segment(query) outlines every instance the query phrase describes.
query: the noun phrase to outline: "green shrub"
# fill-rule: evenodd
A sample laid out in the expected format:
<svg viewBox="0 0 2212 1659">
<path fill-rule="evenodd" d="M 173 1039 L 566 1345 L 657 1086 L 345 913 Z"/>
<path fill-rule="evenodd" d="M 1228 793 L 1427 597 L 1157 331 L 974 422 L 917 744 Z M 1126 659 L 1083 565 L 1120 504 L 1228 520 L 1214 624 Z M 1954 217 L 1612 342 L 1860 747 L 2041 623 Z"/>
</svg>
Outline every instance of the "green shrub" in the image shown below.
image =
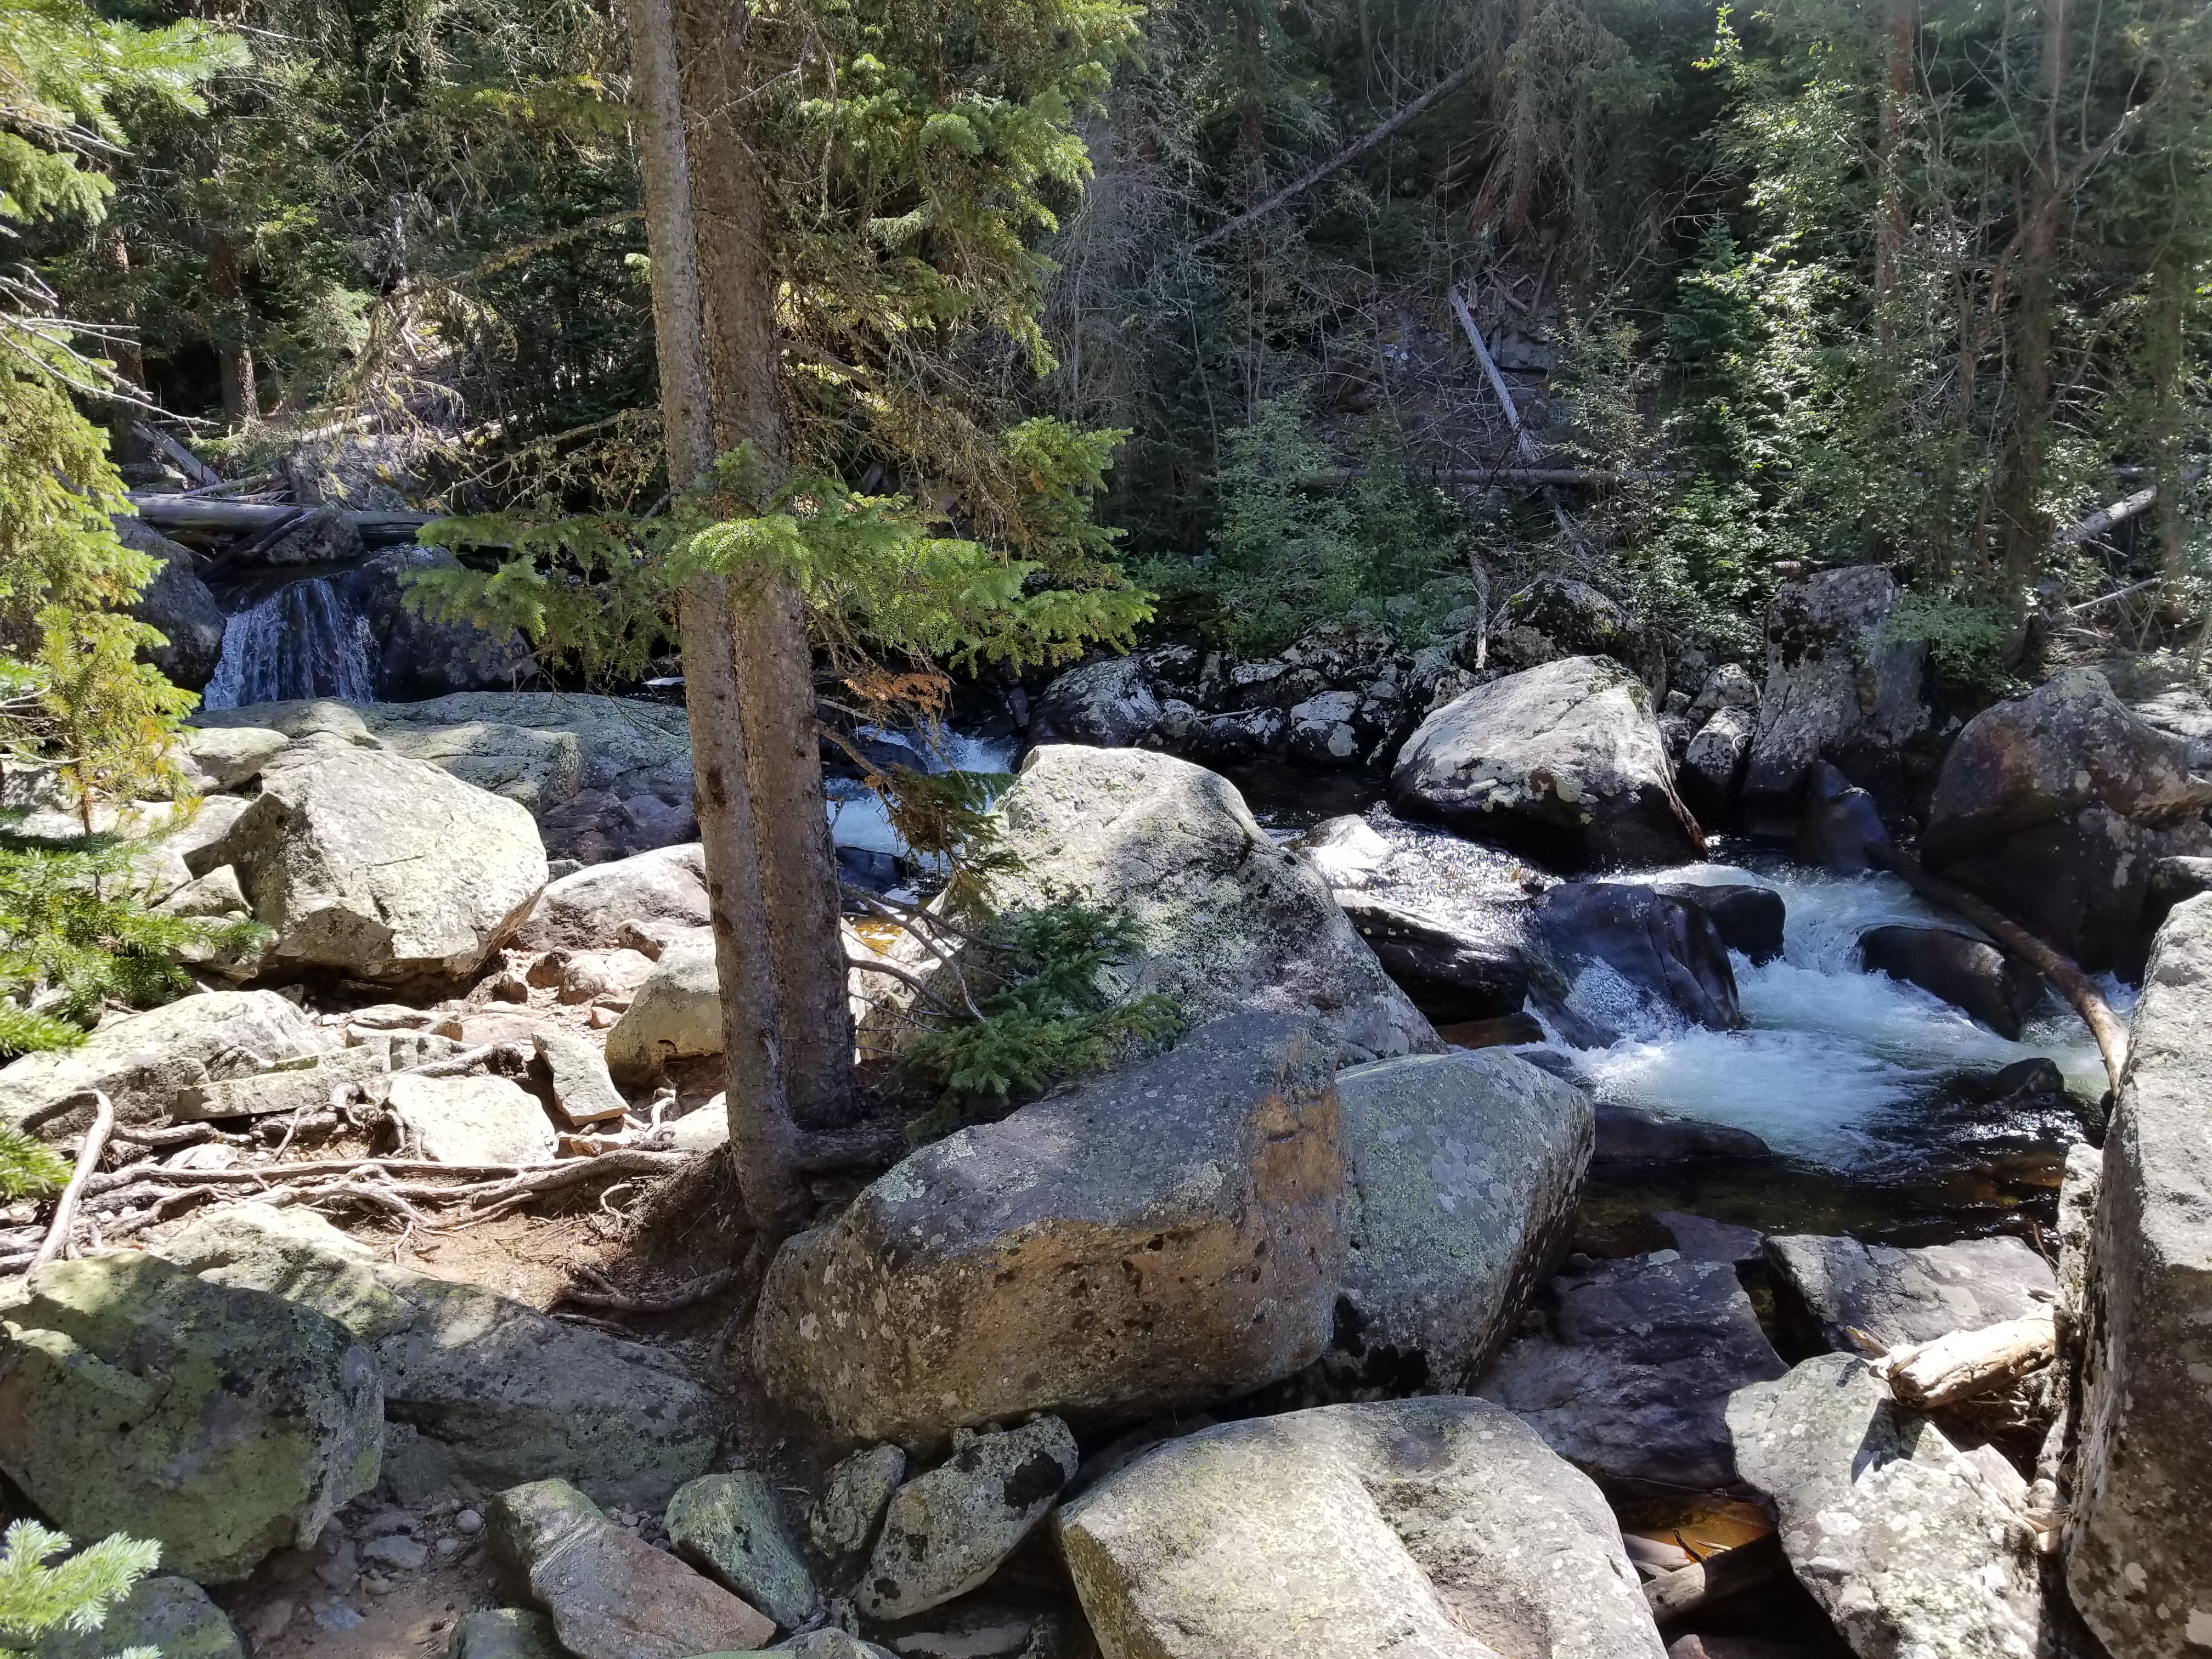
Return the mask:
<svg viewBox="0 0 2212 1659">
<path fill-rule="evenodd" d="M 984 1114 L 1033 1097 L 1055 1083 L 1101 1067 L 1122 1056 L 1133 1046 L 1162 1042 L 1177 1030 L 1181 1019 L 1170 1000 L 1155 994 L 1119 999 L 1105 987 L 1113 963 L 1127 956 L 1137 941 L 1127 916 L 1076 902 L 1063 902 L 997 918 L 971 957 L 986 959 L 998 988 L 975 1005 L 980 1017 L 929 1032 L 908 1048 L 903 1062 L 909 1073 L 936 1089 L 937 1107 L 908 1127 L 916 1144 L 939 1137 Z"/>
</svg>

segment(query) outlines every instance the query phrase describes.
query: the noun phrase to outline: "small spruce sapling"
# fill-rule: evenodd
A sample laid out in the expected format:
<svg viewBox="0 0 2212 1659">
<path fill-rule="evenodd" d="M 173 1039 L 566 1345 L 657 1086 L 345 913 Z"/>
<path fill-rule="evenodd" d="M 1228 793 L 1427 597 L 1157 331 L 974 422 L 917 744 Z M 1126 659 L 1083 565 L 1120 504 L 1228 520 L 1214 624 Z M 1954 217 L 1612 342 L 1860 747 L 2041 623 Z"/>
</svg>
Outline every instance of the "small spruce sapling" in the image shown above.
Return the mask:
<svg viewBox="0 0 2212 1659">
<path fill-rule="evenodd" d="M 159 1562 L 159 1544 L 115 1534 L 49 1566 L 46 1563 L 70 1548 L 70 1539 L 32 1520 L 12 1523 L 0 1544 L 0 1655 L 8 1659 L 27 1659 L 42 1637 L 63 1632 L 88 1635 L 100 1631 L 109 1611 Z M 137 1646 L 118 1650 L 112 1659 L 161 1659 L 157 1649 Z"/>
</svg>

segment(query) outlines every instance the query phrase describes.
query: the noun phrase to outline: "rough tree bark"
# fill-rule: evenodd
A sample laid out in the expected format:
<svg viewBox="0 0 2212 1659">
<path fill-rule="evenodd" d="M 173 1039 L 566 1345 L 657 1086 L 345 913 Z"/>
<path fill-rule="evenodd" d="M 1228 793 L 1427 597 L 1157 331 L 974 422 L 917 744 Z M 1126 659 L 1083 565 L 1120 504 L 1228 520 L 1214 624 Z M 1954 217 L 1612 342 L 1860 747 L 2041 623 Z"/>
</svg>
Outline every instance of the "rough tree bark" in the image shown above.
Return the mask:
<svg viewBox="0 0 2212 1659">
<path fill-rule="evenodd" d="M 2069 70 L 2069 0 L 2040 0 L 2040 82 L 2045 117 L 2030 173 L 2017 261 L 2018 324 L 2013 390 L 2017 406 L 2003 462 L 1999 504 L 2005 572 L 2014 592 L 2024 593 L 2039 573 L 2053 528 L 2039 503 L 2048 459 L 2055 381 L 2051 368 L 2057 280 L 2056 267 L 2065 184 L 2060 146 L 2060 102 Z"/>
<path fill-rule="evenodd" d="M 801 594 L 793 581 L 780 576 L 732 595 L 739 695 L 770 930 L 785 1085 L 793 1120 L 805 1130 L 836 1130 L 853 1121 L 852 1042 L 835 857 L 821 773 L 811 661 Z M 786 450 L 775 304 L 777 278 L 769 251 L 765 185 L 742 112 L 749 107 L 741 15 L 715 0 L 676 0 L 678 45 L 684 84 L 695 234 L 698 240 L 708 405 L 717 452 L 750 440 L 771 469 L 780 470 Z"/>
<path fill-rule="evenodd" d="M 699 818 L 716 947 L 732 1154 L 749 1217 L 763 1240 L 772 1243 L 803 1223 L 805 1207 L 785 1083 L 776 976 L 770 957 L 771 918 L 765 889 L 738 683 L 735 610 L 727 580 L 703 575 L 688 584 L 680 598 L 680 625 Z M 688 483 L 707 468 L 716 452 L 707 363 L 705 311 L 672 0 L 628 0 L 638 155 L 644 189 L 665 440 L 672 482 Z"/>
<path fill-rule="evenodd" d="M 239 430 L 259 420 L 253 354 L 243 337 L 244 284 L 241 259 L 234 240 L 220 228 L 210 233 L 208 278 L 210 291 L 218 308 L 215 328 L 222 398 L 226 426 Z"/>
</svg>

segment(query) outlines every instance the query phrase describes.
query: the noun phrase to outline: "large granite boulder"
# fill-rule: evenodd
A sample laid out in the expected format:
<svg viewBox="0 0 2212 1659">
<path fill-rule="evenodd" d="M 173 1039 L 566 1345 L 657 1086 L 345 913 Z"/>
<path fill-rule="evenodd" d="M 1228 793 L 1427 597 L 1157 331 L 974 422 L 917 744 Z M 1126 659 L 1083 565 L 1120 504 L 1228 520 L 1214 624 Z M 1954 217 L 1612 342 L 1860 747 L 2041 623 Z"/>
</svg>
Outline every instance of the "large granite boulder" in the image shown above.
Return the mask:
<svg viewBox="0 0 2212 1659">
<path fill-rule="evenodd" d="M 181 1091 L 217 1080 L 253 1074 L 271 1066 L 339 1048 L 343 1036 L 272 990 L 203 992 L 152 1010 L 108 1018 L 77 1048 L 24 1055 L 0 1069 L 0 1122 L 15 1124 L 43 1109 L 92 1089 L 107 1093 L 125 1124 L 141 1124 L 163 1116 Z M 49 1133 L 77 1127 L 90 1118 L 89 1107 L 47 1126 Z"/>
<path fill-rule="evenodd" d="M 2131 1024 L 2131 1060 L 2104 1146 L 2102 1190 L 2090 1235 L 2080 1445 L 2068 1537 L 2067 1580 L 2077 1607 L 2112 1654 L 2178 1659 L 2212 1647 L 2212 1119 L 2205 1109 L 2212 1065 L 2212 896 L 2197 896 L 2175 908 L 2158 937 Z"/>
<path fill-rule="evenodd" d="M 1346 1230 L 1349 1244 L 1328 1370 L 1340 1385 L 1455 1392 L 1465 1389 L 1554 1266 L 1570 1236 L 1593 1145 L 1591 1106 L 1580 1091 L 1500 1048 L 1385 1060 L 1338 1074 L 1346 1158 Z"/>
<path fill-rule="evenodd" d="M 120 1532 L 160 1543 L 163 1565 L 206 1584 L 241 1580 L 276 1549 L 311 1546 L 337 1506 L 375 1485 L 381 1459 L 383 1400 L 378 1363 L 337 1321 L 261 1291 L 210 1285 L 152 1255 L 119 1253 L 47 1266 L 0 1289 L 0 1468 L 61 1530 L 86 1540 Z"/>
<path fill-rule="evenodd" d="M 1511 848 L 1549 867 L 1571 872 L 1620 865 L 1670 865 L 1702 854 L 1701 832 L 1675 793 L 1666 749 L 1647 690 L 1633 674 L 1606 657 L 1576 657 L 1549 663 L 1478 686 L 1430 715 L 1401 748 L 1390 778 L 1393 804 L 1407 817 L 1437 821 L 1466 836 Z"/>
<path fill-rule="evenodd" d="M 459 693 L 415 703 L 380 702 L 351 706 L 325 698 L 203 711 L 194 718 L 202 726 L 252 726 L 279 731 L 295 738 L 322 732 L 421 759 L 531 809 L 550 855 L 594 864 L 697 838 L 687 718 L 681 705 L 571 692 L 481 692 Z"/>
<path fill-rule="evenodd" d="M 674 928 L 704 927 L 712 921 L 701 844 L 693 842 L 654 849 L 580 870 L 550 884 L 518 936 L 518 943 L 529 949 L 605 950 L 620 944 L 622 924 L 634 920 Z"/>
<path fill-rule="evenodd" d="M 293 742 L 262 769 L 260 793 L 218 843 L 196 855 L 201 868 L 232 866 L 259 920 L 276 932 L 264 961 L 270 968 L 326 968 L 369 981 L 468 975 L 513 935 L 548 882 L 544 849 L 528 811 L 424 763 L 323 735 Z"/>
<path fill-rule="evenodd" d="M 156 562 L 155 574 L 131 608 L 131 616 L 159 630 L 164 641 L 147 650 L 143 657 L 175 685 L 195 692 L 206 687 L 222 658 L 227 617 L 213 594 L 198 574 L 198 561 L 190 550 L 166 538 L 135 518 L 117 518 L 118 537 L 128 546 L 150 556 Z"/>
<path fill-rule="evenodd" d="M 1063 1553 L 1104 1659 L 1270 1659 L 1324 1652 L 1334 1659 L 1662 1659 L 1664 1650 L 1600 1492 L 1503 1408 L 1473 1399 L 1427 1398 L 1338 1406 L 1223 1425 L 1159 1446 L 1062 1508 L 1055 1522 Z"/>
<path fill-rule="evenodd" d="M 2032 1534 L 2007 1497 L 2019 1476 L 1961 1452 L 1931 1423 L 1904 1412 L 1863 1360 L 1843 1353 L 1808 1358 L 1779 1381 L 1756 1383 L 1737 1393 L 1726 1412 L 1741 1477 L 1777 1506 L 1783 1548 L 1796 1574 L 1861 1659 L 2032 1659 L 2051 1650 Z"/>
<path fill-rule="evenodd" d="M 1249 1391 L 1298 1370 L 1322 1354 L 1345 1261 L 1344 1159 L 1332 1046 L 1291 1016 L 1245 1013 L 1205 1026 L 1169 1053 L 921 1149 L 869 1186 L 834 1223 L 788 1241 L 772 1263 L 754 1324 L 754 1366 L 772 1395 L 805 1407 L 847 1441 L 895 1439 L 917 1450 L 943 1445 L 953 1430 L 1043 1411 L 1091 1423 L 1133 1420 Z"/>
<path fill-rule="evenodd" d="M 1036 701 L 1029 735 L 1037 744 L 1068 744 L 1107 748 L 1129 748 L 1151 731 L 1161 716 L 1161 705 L 1149 684 L 1141 659 L 1133 656 L 1111 656 L 1085 664 L 1060 675 Z"/>
<path fill-rule="evenodd" d="M 2063 672 L 2029 694 L 1985 710 L 1960 732 L 1940 771 L 1923 842 L 1926 861 L 2093 970 L 2116 966 L 2132 974 L 2140 965 L 2142 915 L 2154 865 L 2164 858 L 2212 854 L 2212 829 L 2204 822 L 2212 782 L 2191 775 L 2187 740 L 2148 725 L 2124 704 L 2094 670 Z"/>
<path fill-rule="evenodd" d="M 382 1368 L 386 1412 L 444 1448 L 457 1474 L 486 1490 L 557 1476 L 610 1503 L 658 1506 L 682 1483 L 705 1472 L 716 1448 L 719 1415 L 711 1398 L 658 1350 L 552 1318 L 479 1285 L 439 1279 L 392 1265 L 310 1211 L 247 1203 L 207 1212 L 160 1247 L 164 1256 L 213 1285 L 276 1294 L 337 1321 L 374 1352 Z"/>
<path fill-rule="evenodd" d="M 2051 1310 L 2056 1297 L 2056 1280 L 2045 1260 L 2019 1238 L 2000 1236 L 1919 1248 L 1869 1245 L 1847 1237 L 1783 1234 L 1765 1240 L 1765 1255 L 1776 1277 L 1777 1301 L 1784 1317 L 1800 1324 L 1808 1336 L 1834 1350 L 1856 1352 L 1861 1345 L 1850 1335 L 1855 1329 L 1885 1347 L 1928 1341 L 1952 1332 L 1974 1329 Z"/>
<path fill-rule="evenodd" d="M 1054 745 L 1033 750 L 996 809 L 1002 848 L 1020 860 L 1018 869 L 993 879 L 994 901 L 1005 911 L 1036 910 L 1073 900 L 1125 915 L 1137 941 L 1130 957 L 1108 969 L 1103 989 L 1118 994 L 1159 994 L 1171 1001 L 1188 1030 L 1243 1009 L 1291 1012 L 1315 1021 L 1350 1063 L 1440 1048 L 1436 1034 L 1358 937 L 1311 864 L 1274 843 L 1254 819 L 1236 789 L 1218 775 L 1160 753 Z M 879 1009 L 862 1024 L 863 1046 L 894 1052 L 913 1030 L 896 1012 L 905 1006 L 896 986 L 870 988 Z M 906 941 L 893 949 L 893 960 L 956 995 L 937 960 Z"/>
<path fill-rule="evenodd" d="M 1708 908 L 1651 886 L 1613 882 L 1577 882 L 1553 886 L 1529 904 L 1526 934 L 1532 996 L 1567 1039 L 1579 1047 L 1603 1047 L 1632 1030 L 1641 1034 L 1686 1022 L 1720 1030 L 1736 1030 L 1744 1024 L 1728 945 Z"/>
<path fill-rule="evenodd" d="M 1559 1277 L 1549 1288 L 1547 1331 L 1512 1340 L 1481 1379 L 1478 1392 L 1514 1411 L 1559 1454 L 1599 1478 L 1655 1482 L 1684 1489 L 1714 1489 L 1734 1484 L 1736 1470 L 1725 1412 L 1731 1394 L 1749 1383 L 1778 1378 L 1786 1369 L 1767 1339 L 1731 1262 L 1693 1260 L 1668 1250 L 1602 1262 Z"/>
<path fill-rule="evenodd" d="M 1920 696 L 1925 644 L 1893 636 L 1887 629 L 1900 590 L 1886 569 L 1868 566 L 1820 572 L 1782 586 L 1771 601 L 1766 620 L 1766 684 L 1741 785 L 1743 809 L 1747 827 L 1766 834 L 1793 829 L 1806 773 L 1815 761 L 1826 759 L 1885 804 L 1902 804 L 1901 748 L 1926 726 L 1929 716 Z"/>
</svg>

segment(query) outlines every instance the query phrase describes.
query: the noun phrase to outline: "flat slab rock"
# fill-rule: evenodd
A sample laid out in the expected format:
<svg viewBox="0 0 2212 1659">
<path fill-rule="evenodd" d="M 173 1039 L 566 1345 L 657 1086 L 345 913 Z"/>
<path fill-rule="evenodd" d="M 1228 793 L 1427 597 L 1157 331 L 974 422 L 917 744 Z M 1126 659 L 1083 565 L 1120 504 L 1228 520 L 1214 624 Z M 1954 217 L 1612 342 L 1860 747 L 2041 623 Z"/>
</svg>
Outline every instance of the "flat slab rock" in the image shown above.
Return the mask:
<svg viewBox="0 0 2212 1659">
<path fill-rule="evenodd" d="M 653 1349 L 550 1317 L 481 1286 L 441 1280 L 389 1264 L 310 1211 L 247 1203 L 210 1212 L 160 1246 L 162 1255 L 213 1283 L 270 1291 L 334 1318 L 376 1353 L 384 1377 L 386 1410 L 450 1448 L 459 1473 L 487 1490 L 558 1475 L 608 1502 L 658 1507 L 683 1482 L 706 1471 L 716 1446 L 719 1414 L 711 1398 Z"/>
<path fill-rule="evenodd" d="M 564 1481 L 544 1480 L 501 1492 L 488 1516 L 494 1551 L 509 1568 L 526 1577 L 532 1599 L 550 1613 L 560 1646 L 574 1659 L 695 1659 L 695 1656 L 763 1647 L 775 1633 L 774 1623 L 741 1599 L 611 1522 L 583 1494 Z"/>
<path fill-rule="evenodd" d="M 1738 1393 L 1727 1411 L 1741 1477 L 1775 1502 L 1784 1550 L 1797 1575 L 1863 1659 L 2032 1659 L 2046 1650 L 2039 1563 L 2027 1530 L 2005 1503 L 1997 1483 L 1926 1420 L 1905 1413 L 1864 1362 L 1846 1353 L 1807 1359 L 1779 1381 L 1755 1384 Z"/>
<path fill-rule="evenodd" d="M 1040 1412 L 1129 1422 L 1248 1391 L 1297 1371 L 1323 1352 L 1344 1263 L 1344 1155 L 1332 1046 L 1291 1016 L 1248 1013 L 1214 1022 L 1162 1055 L 923 1148 L 869 1186 L 836 1222 L 788 1240 L 772 1263 L 754 1324 L 754 1365 L 771 1395 L 811 1409 L 847 1441 L 896 1440 L 913 1449 L 943 1446 L 953 1430 Z"/>
<path fill-rule="evenodd" d="M 1078 1592 L 1105 1659 L 1281 1659 L 1325 1653 L 1334 1659 L 1662 1659 L 1664 1651 L 1608 1509 L 1594 1485 L 1553 1454 L 1512 1414 L 1484 1401 L 1436 1397 L 1339 1406 L 1226 1424 L 1161 1445 L 1061 1509 L 1054 1524 Z"/>
<path fill-rule="evenodd" d="M 1333 1376 L 1402 1389 L 1465 1387 L 1554 1264 L 1572 1224 L 1592 1147 L 1592 1109 L 1581 1091 L 1501 1049 L 1487 1049 L 1382 1061 L 1338 1073 L 1347 1161 L 1346 1273 L 1329 1364 Z"/>
<path fill-rule="evenodd" d="M 507 1164 L 550 1162 L 557 1145 L 552 1126 L 538 1098 L 507 1079 L 492 1076 L 434 1078 L 402 1075 L 391 1079 L 386 1104 L 425 1159 L 453 1164 Z"/>
<path fill-rule="evenodd" d="M 0 1122 L 15 1124 L 32 1113 L 90 1089 L 108 1094 L 123 1124 L 143 1123 L 162 1116 L 180 1091 L 216 1080 L 248 1076 L 273 1064 L 338 1048 L 342 1036 L 273 990 L 203 992 L 143 1012 L 105 1019 L 82 1046 L 73 1049 L 22 1055 L 0 1070 Z M 79 1127 L 89 1119 L 89 1106 L 78 1120 L 57 1120 L 43 1132 L 51 1134 Z"/>
<path fill-rule="evenodd" d="M 1725 1413 L 1731 1394 L 1749 1383 L 1778 1378 L 1786 1369 L 1765 1334 L 1731 1263 L 1690 1259 L 1668 1250 L 1595 1265 L 1553 1280 L 1548 1298 L 1552 1330 L 1510 1343 L 1478 1385 L 1480 1394 L 1513 1410 L 1564 1457 L 1599 1477 L 1708 1489 L 1733 1484 L 1736 1473 Z"/>
<path fill-rule="evenodd" d="M 1778 1293 L 1795 1303 L 1828 1347 L 1842 1352 L 1859 1350 L 1849 1332 L 1856 1328 L 1885 1346 L 1930 1340 L 1954 1331 L 1975 1329 L 2050 1310 L 2057 1298 L 2057 1280 L 2049 1265 L 2021 1239 L 1999 1237 L 1914 1249 L 1867 1244 L 1843 1236 L 1778 1235 L 1765 1240 L 1765 1253 L 1779 1281 Z"/>
</svg>

